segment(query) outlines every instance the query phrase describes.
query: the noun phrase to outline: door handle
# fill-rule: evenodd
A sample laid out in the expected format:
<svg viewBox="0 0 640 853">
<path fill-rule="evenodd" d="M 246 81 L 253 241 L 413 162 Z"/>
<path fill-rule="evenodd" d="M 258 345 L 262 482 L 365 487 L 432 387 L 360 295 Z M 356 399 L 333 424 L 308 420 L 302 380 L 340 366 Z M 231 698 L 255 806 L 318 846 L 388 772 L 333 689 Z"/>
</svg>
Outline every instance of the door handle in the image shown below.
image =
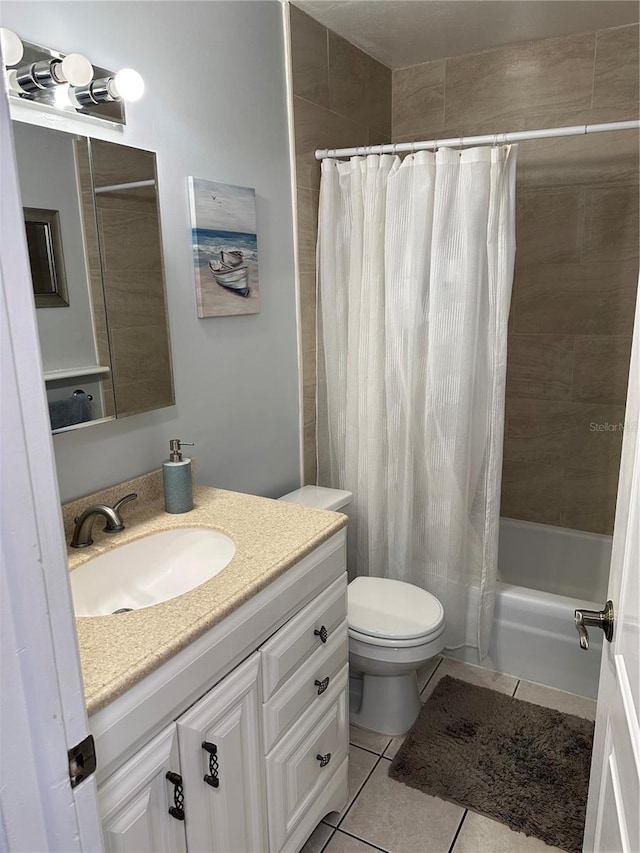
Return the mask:
<svg viewBox="0 0 640 853">
<path fill-rule="evenodd" d="M 589 647 L 589 638 L 587 630 L 588 626 L 598 627 L 602 629 L 608 642 L 612 641 L 614 629 L 614 609 L 612 600 L 608 600 L 603 611 L 596 611 L 576 609 L 574 614 L 575 618 L 575 623 L 579 636 L 580 647 L 586 651 Z"/>
</svg>

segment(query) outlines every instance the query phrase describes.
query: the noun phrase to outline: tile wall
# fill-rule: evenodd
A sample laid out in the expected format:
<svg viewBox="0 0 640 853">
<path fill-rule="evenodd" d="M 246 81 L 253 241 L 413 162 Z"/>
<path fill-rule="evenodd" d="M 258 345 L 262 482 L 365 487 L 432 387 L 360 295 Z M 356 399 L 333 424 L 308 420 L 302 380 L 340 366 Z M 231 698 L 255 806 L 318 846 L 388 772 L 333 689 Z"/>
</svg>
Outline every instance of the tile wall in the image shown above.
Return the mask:
<svg viewBox="0 0 640 853">
<path fill-rule="evenodd" d="M 303 371 L 305 483 L 316 483 L 315 427 L 316 353 L 315 321 L 316 303 L 315 272 L 315 252 L 320 174 L 320 165 L 313 155 L 316 148 L 352 146 L 391 141 L 391 70 L 317 22 L 294 6 L 290 6 L 298 223 L 299 264 L 302 332 Z"/>
<path fill-rule="evenodd" d="M 638 133 L 630 132 L 528 142 L 518 149 L 517 264 L 510 318 L 506 429 L 503 474 L 503 515 L 589 531 L 612 532 L 633 316 L 638 277 Z M 316 147 L 351 146 L 368 142 L 400 141 L 611 121 L 638 118 L 638 25 L 510 46 L 391 71 L 292 6 L 291 23 L 303 355 L 305 483 L 315 482 L 315 247 L 320 169 L 312 154 Z"/>
<path fill-rule="evenodd" d="M 633 319 L 638 277 L 638 132 L 627 132 L 526 142 L 519 146 L 517 193 L 517 255 L 509 333 L 506 428 L 502 487 L 502 512 L 505 516 L 601 533 L 612 532 Z M 594 123 L 638 118 L 638 25 L 633 25 L 563 38 L 554 38 L 430 62 L 393 71 L 393 141 L 399 141 Z"/>
</svg>

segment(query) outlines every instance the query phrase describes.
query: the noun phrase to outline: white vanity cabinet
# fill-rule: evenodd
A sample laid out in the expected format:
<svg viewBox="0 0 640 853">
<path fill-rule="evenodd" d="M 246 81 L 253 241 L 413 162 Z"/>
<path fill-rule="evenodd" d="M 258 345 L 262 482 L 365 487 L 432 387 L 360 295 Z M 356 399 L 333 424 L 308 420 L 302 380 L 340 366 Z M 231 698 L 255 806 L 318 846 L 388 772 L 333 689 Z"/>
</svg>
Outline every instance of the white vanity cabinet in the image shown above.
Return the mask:
<svg viewBox="0 0 640 853">
<path fill-rule="evenodd" d="M 342 808 L 347 798 L 348 696 L 345 548 L 342 530 L 131 690 L 91 719 L 98 759 L 98 790 L 106 850 L 121 853 L 183 853 L 297 853 L 325 813 Z"/>
</svg>

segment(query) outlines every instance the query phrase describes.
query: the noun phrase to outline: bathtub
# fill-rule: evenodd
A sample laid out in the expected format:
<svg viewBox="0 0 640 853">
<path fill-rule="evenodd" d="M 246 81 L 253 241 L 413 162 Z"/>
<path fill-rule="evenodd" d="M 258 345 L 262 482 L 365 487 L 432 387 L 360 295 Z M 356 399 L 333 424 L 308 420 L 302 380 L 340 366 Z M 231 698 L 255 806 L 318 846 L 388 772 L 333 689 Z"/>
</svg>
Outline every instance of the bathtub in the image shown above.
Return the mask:
<svg viewBox="0 0 640 853">
<path fill-rule="evenodd" d="M 494 624 L 489 652 L 481 666 L 577 694 L 595 698 L 597 694 L 603 635 L 598 629 L 589 629 L 590 647 L 587 652 L 580 648 L 574 622 L 574 608 L 601 609 L 605 604 L 611 551 L 611 537 L 503 518 L 500 522 L 499 573 L 494 614 Z M 446 654 L 458 659 L 478 664 L 476 650 L 463 649 Z"/>
</svg>

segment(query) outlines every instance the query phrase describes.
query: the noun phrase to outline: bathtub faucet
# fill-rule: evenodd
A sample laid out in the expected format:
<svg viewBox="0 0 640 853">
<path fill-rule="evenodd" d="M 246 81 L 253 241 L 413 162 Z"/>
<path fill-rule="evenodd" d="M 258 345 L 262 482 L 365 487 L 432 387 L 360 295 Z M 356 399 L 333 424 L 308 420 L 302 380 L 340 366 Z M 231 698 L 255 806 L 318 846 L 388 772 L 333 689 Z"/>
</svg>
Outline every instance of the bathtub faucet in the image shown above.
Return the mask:
<svg viewBox="0 0 640 853">
<path fill-rule="evenodd" d="M 589 638 L 587 630 L 587 626 L 593 626 L 601 628 L 605 635 L 606 640 L 611 642 L 613 637 L 614 619 L 614 613 L 613 602 L 608 600 L 603 611 L 596 611 L 576 609 L 574 613 L 575 619 L 575 623 L 579 636 L 580 647 L 587 651 L 589 647 Z"/>
</svg>

